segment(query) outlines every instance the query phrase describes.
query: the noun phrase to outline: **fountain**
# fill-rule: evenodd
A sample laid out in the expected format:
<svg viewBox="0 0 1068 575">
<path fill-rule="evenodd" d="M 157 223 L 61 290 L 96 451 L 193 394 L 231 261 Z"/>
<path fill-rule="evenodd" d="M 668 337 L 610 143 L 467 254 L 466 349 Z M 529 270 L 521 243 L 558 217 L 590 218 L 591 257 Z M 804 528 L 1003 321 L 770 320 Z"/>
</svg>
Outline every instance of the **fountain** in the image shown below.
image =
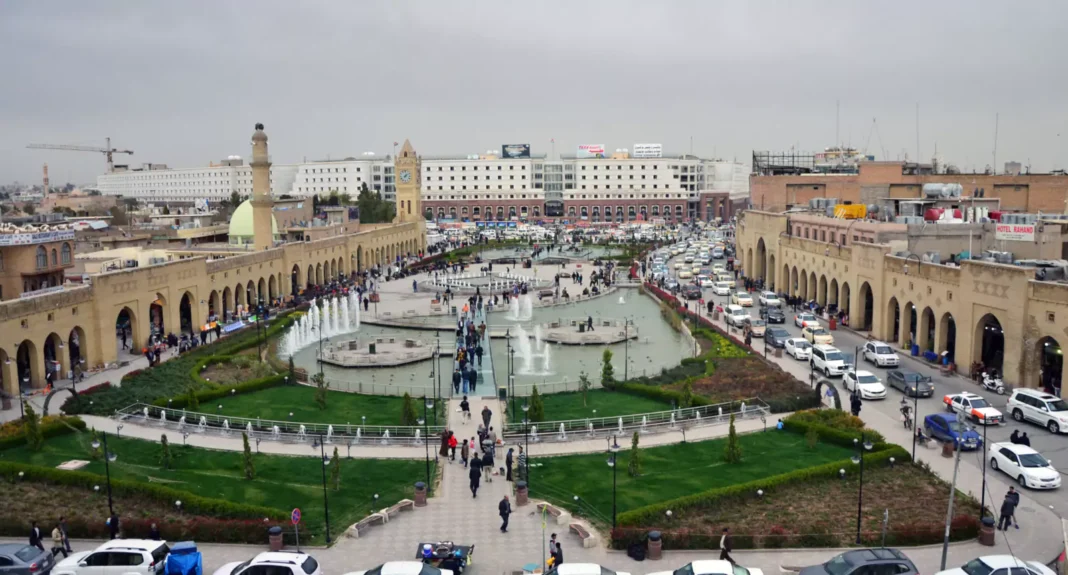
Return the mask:
<svg viewBox="0 0 1068 575">
<path fill-rule="evenodd" d="M 361 441 L 362 437 L 362 428 L 357 428 L 356 431 L 355 438 L 355 442 L 358 443 Z"/>
<path fill-rule="evenodd" d="M 562 423 L 560 424 L 560 428 L 559 439 L 562 441 L 566 441 L 567 437 L 565 425 L 566 424 Z"/>
<path fill-rule="evenodd" d="M 230 427 L 228 419 L 224 421 L 222 426 L 223 428 L 223 433 L 227 435 L 231 434 L 230 433 Z"/>
<path fill-rule="evenodd" d="M 549 350 L 550 344 L 542 339 L 541 325 L 536 325 L 534 329 L 534 341 L 532 345 L 527 331 L 521 324 L 515 327 L 515 340 L 514 347 L 518 356 L 523 362 L 518 371 L 522 374 L 540 376 L 551 375 L 551 354 Z M 541 365 L 536 368 L 533 359 L 541 357 Z"/>
<path fill-rule="evenodd" d="M 179 430 L 183 429 L 186 424 L 186 416 L 182 415 L 179 420 L 178 427 Z"/>
<path fill-rule="evenodd" d="M 519 321 L 528 321 L 532 319 L 533 313 L 533 301 L 531 295 L 528 293 L 522 296 L 522 312 L 519 317 Z"/>
<path fill-rule="evenodd" d="M 697 424 L 700 424 L 702 417 L 701 419 L 701 414 L 699 410 L 695 410 L 695 419 L 697 422 Z"/>
<path fill-rule="evenodd" d="M 531 440 L 535 442 L 539 441 L 537 429 L 536 425 L 532 426 L 531 427 Z"/>
<path fill-rule="evenodd" d="M 721 405 L 719 408 L 718 406 L 718 416 L 721 420 L 723 416 L 723 410 Z"/>
<path fill-rule="evenodd" d="M 591 420 L 590 422 L 588 419 L 587 424 L 588 434 L 586 434 L 590 437 L 592 437 L 595 435 L 594 431 L 594 427 Z"/>
<path fill-rule="evenodd" d="M 417 445 L 422 445 L 421 432 L 420 428 L 415 430 L 414 443 Z"/>
<path fill-rule="evenodd" d="M 272 438 L 275 440 L 279 440 L 281 435 L 280 427 L 276 425 L 272 427 Z"/>
<path fill-rule="evenodd" d="M 644 434 L 645 433 L 647 433 L 647 416 L 643 415 L 642 418 L 640 432 Z"/>
<path fill-rule="evenodd" d="M 326 444 L 331 444 L 332 442 L 332 437 L 334 432 L 334 428 L 333 425 L 328 425 L 325 441 Z"/>
<path fill-rule="evenodd" d="M 742 402 L 740 406 L 740 414 L 743 418 L 744 417 L 746 409 L 746 406 L 744 402 Z"/>
<path fill-rule="evenodd" d="M 150 408 L 146 407 L 142 409 L 144 419 L 149 419 L 149 409 Z"/>
<path fill-rule="evenodd" d="M 166 410 L 161 408 L 159 417 L 160 425 L 162 426 L 166 424 L 167 423 L 167 419 Z"/>
<path fill-rule="evenodd" d="M 383 433 L 381 441 L 382 445 L 387 445 L 389 442 L 389 431 L 385 430 Z"/>
<path fill-rule="evenodd" d="M 551 373 L 550 345 L 547 341 L 543 346 L 542 357 L 542 372 L 547 375 Z"/>
<path fill-rule="evenodd" d="M 298 440 L 302 441 L 306 440 L 306 427 L 303 423 L 299 426 L 298 435 Z"/>
<path fill-rule="evenodd" d="M 673 429 L 677 428 L 676 427 L 676 414 L 673 410 L 673 412 L 671 412 L 670 421 L 670 427 Z"/>
<path fill-rule="evenodd" d="M 198 432 L 203 432 L 206 430 L 207 426 L 207 421 L 205 416 L 201 416 L 198 425 Z"/>
<path fill-rule="evenodd" d="M 516 321 L 520 321 L 520 311 L 518 298 L 512 297 L 509 301 L 509 319 Z"/>
<path fill-rule="evenodd" d="M 618 420 L 618 434 L 622 435 L 623 431 L 623 427 L 624 425 L 622 417 L 621 416 Z"/>
<path fill-rule="evenodd" d="M 288 329 L 282 339 L 279 352 L 282 357 L 291 356 L 301 349 L 317 341 L 320 336 L 316 331 L 321 324 L 323 332 L 321 337 L 328 338 L 358 330 L 360 323 L 360 299 L 354 291 L 346 297 L 336 296 L 323 301 L 320 307 L 318 300 L 313 299 L 308 312 Z"/>
<path fill-rule="evenodd" d="M 253 427 L 251 422 L 248 422 L 246 426 L 246 432 L 247 436 L 251 438 L 253 434 Z"/>
<path fill-rule="evenodd" d="M 621 305 L 625 305 L 626 303 L 625 297 L 622 295 L 621 294 L 617 302 Z"/>
</svg>

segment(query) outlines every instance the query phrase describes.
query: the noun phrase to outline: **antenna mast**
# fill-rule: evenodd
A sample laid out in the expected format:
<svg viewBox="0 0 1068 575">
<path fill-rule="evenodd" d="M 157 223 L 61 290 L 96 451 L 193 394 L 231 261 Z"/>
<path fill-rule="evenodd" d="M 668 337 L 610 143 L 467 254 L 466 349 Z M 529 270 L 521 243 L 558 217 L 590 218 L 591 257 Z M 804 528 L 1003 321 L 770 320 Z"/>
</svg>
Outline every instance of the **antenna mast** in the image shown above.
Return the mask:
<svg viewBox="0 0 1068 575">
<path fill-rule="evenodd" d="M 995 175 L 997 172 L 997 167 L 996 169 L 997 161 L 998 132 L 999 128 L 999 113 L 996 113 L 995 120 L 995 132 L 994 136 L 993 159 L 993 164 L 992 168 Z"/>
</svg>

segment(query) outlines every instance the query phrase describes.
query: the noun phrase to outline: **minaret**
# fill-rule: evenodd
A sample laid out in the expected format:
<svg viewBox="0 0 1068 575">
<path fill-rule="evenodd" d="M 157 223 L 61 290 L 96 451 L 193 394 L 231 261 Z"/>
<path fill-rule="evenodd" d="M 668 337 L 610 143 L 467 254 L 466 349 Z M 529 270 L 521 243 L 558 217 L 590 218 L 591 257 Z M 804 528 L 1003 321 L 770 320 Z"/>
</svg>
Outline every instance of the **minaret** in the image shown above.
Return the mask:
<svg viewBox="0 0 1068 575">
<path fill-rule="evenodd" d="M 251 201 L 253 216 L 254 245 L 256 251 L 263 251 L 274 246 L 273 221 L 270 176 L 270 165 L 268 150 L 268 139 L 265 133 L 263 124 L 257 122 L 252 139 L 252 159 L 251 163 L 253 195 Z"/>
</svg>

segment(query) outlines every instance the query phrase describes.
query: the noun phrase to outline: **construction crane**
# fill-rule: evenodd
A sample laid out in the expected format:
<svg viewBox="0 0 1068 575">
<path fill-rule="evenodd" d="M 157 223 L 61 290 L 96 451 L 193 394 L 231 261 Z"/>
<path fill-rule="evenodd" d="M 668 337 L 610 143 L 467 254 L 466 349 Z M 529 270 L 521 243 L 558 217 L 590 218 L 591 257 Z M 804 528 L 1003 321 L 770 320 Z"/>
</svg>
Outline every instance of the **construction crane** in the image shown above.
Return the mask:
<svg viewBox="0 0 1068 575">
<path fill-rule="evenodd" d="M 106 154 L 107 166 L 107 173 L 112 173 L 114 169 L 113 158 L 113 154 L 134 154 L 133 150 L 121 150 L 112 148 L 110 138 L 106 138 L 106 144 L 104 148 L 90 146 L 70 145 L 36 144 L 30 144 L 26 148 L 35 149 L 44 149 L 74 151 L 95 152 Z"/>
</svg>

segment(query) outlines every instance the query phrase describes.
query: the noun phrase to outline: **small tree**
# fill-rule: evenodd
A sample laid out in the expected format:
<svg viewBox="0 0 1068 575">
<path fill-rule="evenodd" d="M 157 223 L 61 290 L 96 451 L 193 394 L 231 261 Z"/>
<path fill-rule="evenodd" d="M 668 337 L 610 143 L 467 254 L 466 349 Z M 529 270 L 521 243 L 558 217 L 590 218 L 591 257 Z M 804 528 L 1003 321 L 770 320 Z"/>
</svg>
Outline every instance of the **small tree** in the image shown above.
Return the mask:
<svg viewBox="0 0 1068 575">
<path fill-rule="evenodd" d="M 293 385 L 297 384 L 295 373 L 295 366 L 294 361 L 292 355 L 288 358 L 288 384 Z"/>
<path fill-rule="evenodd" d="M 818 434 L 814 429 L 810 428 L 805 434 L 805 438 L 806 444 L 809 450 L 814 450 L 818 442 Z"/>
<path fill-rule="evenodd" d="M 187 405 L 189 410 L 195 411 L 199 409 L 199 400 L 196 393 L 196 389 L 194 387 L 190 387 L 187 401 Z"/>
<path fill-rule="evenodd" d="M 247 432 L 242 432 L 243 444 L 243 462 L 245 478 L 251 480 L 255 478 L 255 471 L 253 458 L 251 450 L 249 438 Z"/>
<path fill-rule="evenodd" d="M 334 487 L 335 492 L 340 489 L 341 471 L 339 453 L 338 449 L 335 445 L 330 465 L 331 468 L 330 473 L 330 480 Z"/>
<path fill-rule="evenodd" d="M 687 379 L 682 386 L 681 395 L 679 402 L 679 408 L 688 408 L 693 406 L 693 398 L 694 400 L 692 382 Z"/>
<path fill-rule="evenodd" d="M 545 409 L 543 401 L 536 385 L 534 385 L 530 399 L 530 407 L 528 415 L 531 422 L 536 422 L 543 421 L 545 417 Z"/>
<path fill-rule="evenodd" d="M 329 384 L 325 380 L 325 378 L 321 372 L 312 376 L 312 381 L 315 383 L 316 387 L 314 399 L 320 410 L 325 410 L 327 407 L 327 392 L 329 388 Z"/>
<path fill-rule="evenodd" d="M 39 451 L 43 443 L 43 437 L 37 416 L 31 404 L 25 403 L 24 420 L 24 432 L 27 444 L 32 451 Z"/>
<path fill-rule="evenodd" d="M 628 473 L 633 477 L 638 477 L 641 473 L 641 466 L 639 444 L 639 434 L 636 430 L 632 436 L 631 448 L 628 465 Z"/>
<path fill-rule="evenodd" d="M 168 439 L 166 434 L 161 434 L 161 452 L 159 464 L 160 464 L 161 468 L 165 470 L 172 469 L 173 465 L 173 456 L 170 449 Z"/>
<path fill-rule="evenodd" d="M 731 463 L 740 463 L 742 459 L 742 453 L 740 445 L 738 443 L 738 439 L 735 427 L 735 417 L 732 411 L 730 418 L 728 439 L 724 457 L 726 462 Z"/>
<path fill-rule="evenodd" d="M 586 407 L 587 405 L 587 395 L 592 386 L 592 384 L 587 374 L 583 370 L 579 376 L 579 387 L 582 393 L 583 402 L 583 406 Z"/>
<path fill-rule="evenodd" d="M 404 426 L 416 426 L 418 418 L 415 406 L 412 398 L 408 392 L 405 392 L 403 396 L 402 402 L 401 425 Z"/>
<path fill-rule="evenodd" d="M 601 386 L 607 389 L 611 389 L 614 384 L 614 368 L 611 362 L 613 357 L 613 353 L 610 349 L 606 348 L 602 355 Z"/>
</svg>

